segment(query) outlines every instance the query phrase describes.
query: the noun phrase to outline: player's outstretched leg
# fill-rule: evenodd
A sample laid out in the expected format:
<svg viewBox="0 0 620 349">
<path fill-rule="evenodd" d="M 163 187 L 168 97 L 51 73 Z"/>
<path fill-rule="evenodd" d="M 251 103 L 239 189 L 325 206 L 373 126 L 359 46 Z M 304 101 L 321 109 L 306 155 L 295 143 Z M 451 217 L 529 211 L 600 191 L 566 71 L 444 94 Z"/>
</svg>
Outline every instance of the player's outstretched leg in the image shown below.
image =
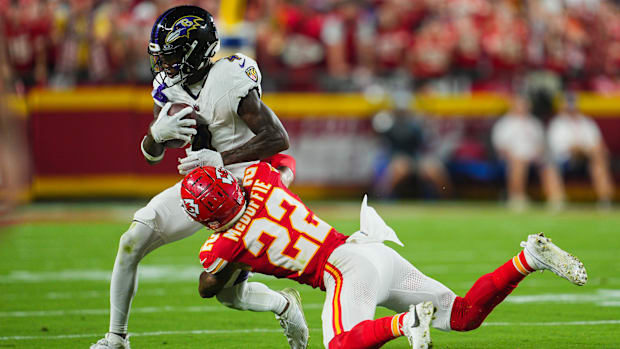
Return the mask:
<svg viewBox="0 0 620 349">
<path fill-rule="evenodd" d="M 462 331 L 468 331 L 478 328 L 489 313 L 513 291 L 521 280 L 535 270 L 549 270 L 577 285 L 584 285 L 587 280 L 587 274 L 583 265 L 578 259 L 554 244 L 541 233 L 528 235 L 528 240 L 520 245 L 525 249 L 491 273 L 482 276 L 474 284 L 465 297 L 456 297 L 453 304 L 450 319 L 450 325 L 453 330 Z"/>
<path fill-rule="evenodd" d="M 280 314 L 276 314 L 275 316 L 284 330 L 284 333 L 291 348 L 292 349 L 304 349 L 307 347 L 309 336 L 309 332 L 303 311 L 300 294 L 297 290 L 290 288 L 286 288 L 278 292 L 281 294 L 288 300 L 288 307 Z"/>
<path fill-rule="evenodd" d="M 403 319 L 402 331 L 408 340 L 413 349 L 427 349 L 432 347 L 432 342 L 430 336 L 430 324 L 432 319 L 434 306 L 430 300 L 419 304 L 410 306 L 410 311 L 406 313 Z"/>
<path fill-rule="evenodd" d="M 551 242 L 550 238 L 545 237 L 543 233 L 529 235 L 527 241 L 521 242 L 521 247 L 523 247 L 527 261 L 532 268 L 536 270 L 548 270 L 576 285 L 581 286 L 587 282 L 587 272 L 582 262 L 576 257 L 560 248 Z"/>
<path fill-rule="evenodd" d="M 360 322 L 353 326 L 350 330 L 341 332 L 332 338 L 326 346 L 331 349 L 358 348 L 356 349 L 378 348 L 390 341 L 401 336 L 406 336 L 414 349 L 426 349 L 431 348 L 432 343 L 430 337 L 430 325 L 433 318 L 434 308 L 432 301 L 426 301 L 415 305 L 410 305 L 410 311 L 372 320 L 365 320 Z M 325 332 L 325 322 L 323 323 Z"/>
</svg>

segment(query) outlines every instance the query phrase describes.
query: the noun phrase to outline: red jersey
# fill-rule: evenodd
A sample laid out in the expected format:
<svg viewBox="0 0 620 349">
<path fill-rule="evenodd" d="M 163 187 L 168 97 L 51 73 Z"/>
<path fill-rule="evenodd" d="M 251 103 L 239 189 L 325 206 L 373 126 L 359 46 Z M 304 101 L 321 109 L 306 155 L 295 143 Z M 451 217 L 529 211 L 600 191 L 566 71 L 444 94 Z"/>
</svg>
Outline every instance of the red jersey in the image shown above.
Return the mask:
<svg viewBox="0 0 620 349">
<path fill-rule="evenodd" d="M 301 202 L 300 198 L 282 184 L 279 172 L 267 163 L 262 162 L 246 168 L 243 183 L 243 187 L 246 195 L 247 207 L 241 218 L 227 231 L 212 234 L 200 250 L 200 259 L 205 271 L 214 274 L 221 270 L 229 263 L 242 263 L 250 266 L 254 272 L 275 276 L 279 278 L 289 278 L 325 290 L 323 282 L 323 272 L 326 261 L 334 249 L 343 244 L 348 237 L 338 232 L 328 224 L 319 218 Z"/>
</svg>

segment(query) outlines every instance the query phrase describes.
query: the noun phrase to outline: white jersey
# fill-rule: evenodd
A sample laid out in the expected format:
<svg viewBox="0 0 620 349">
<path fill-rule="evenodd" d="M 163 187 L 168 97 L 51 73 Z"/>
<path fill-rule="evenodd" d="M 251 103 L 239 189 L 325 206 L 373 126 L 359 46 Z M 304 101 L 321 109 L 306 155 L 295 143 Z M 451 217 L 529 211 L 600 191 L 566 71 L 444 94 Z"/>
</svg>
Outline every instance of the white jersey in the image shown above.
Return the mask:
<svg viewBox="0 0 620 349">
<path fill-rule="evenodd" d="M 564 114 L 559 114 L 551 120 L 548 130 L 549 144 L 553 156 L 556 161 L 565 161 L 569 159 L 574 148 L 586 151 L 590 151 L 600 144 L 602 141 L 601 133 L 596 123 L 591 119 L 583 115 L 572 116 Z"/>
<path fill-rule="evenodd" d="M 173 85 L 163 71 L 153 80 L 153 90 L 152 94 L 154 103 L 161 107 L 167 102 L 187 104 L 193 106 L 200 119 L 199 123 L 206 124 L 211 135 L 211 145 L 216 151 L 221 152 L 235 148 L 245 143 L 255 135 L 237 113 L 240 100 L 247 95 L 253 89 L 257 89 L 260 97 L 262 93 L 261 84 L 261 75 L 256 61 L 240 53 L 223 58 L 213 64 L 201 88 L 197 90 L 198 95 L 196 99 L 180 84 Z M 225 166 L 237 177 L 242 178 L 244 169 L 257 161 L 252 161 Z"/>
<path fill-rule="evenodd" d="M 521 116 L 509 113 L 504 116 L 495 123 L 492 129 L 491 137 L 493 145 L 497 150 L 503 151 L 523 160 L 530 161 L 541 159 L 545 148 L 544 128 L 541 122 L 531 115 Z"/>
</svg>

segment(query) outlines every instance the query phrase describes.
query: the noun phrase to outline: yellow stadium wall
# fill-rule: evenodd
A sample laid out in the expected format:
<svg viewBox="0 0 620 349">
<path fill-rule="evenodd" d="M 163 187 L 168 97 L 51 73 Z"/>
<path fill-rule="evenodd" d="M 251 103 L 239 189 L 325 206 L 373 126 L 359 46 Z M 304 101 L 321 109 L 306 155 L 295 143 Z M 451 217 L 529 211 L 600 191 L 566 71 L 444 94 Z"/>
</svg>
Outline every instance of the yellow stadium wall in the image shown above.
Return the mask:
<svg viewBox="0 0 620 349">
<path fill-rule="evenodd" d="M 33 167 L 29 197 L 34 199 L 49 198 L 117 197 L 149 197 L 181 179 L 176 172 L 176 158 L 183 155 L 181 150 L 168 151 L 164 162 L 157 166 L 146 166 L 139 149 L 139 144 L 152 118 L 152 101 L 149 88 L 122 86 L 118 87 L 86 87 L 64 91 L 34 89 L 24 98 L 9 98 L 9 104 L 16 115 L 23 117 L 27 126 Z M 287 126 L 297 130 L 290 135 L 293 139 L 309 121 L 315 126 L 325 122 L 348 122 L 361 130 L 363 137 L 373 138 L 369 128 L 369 120 L 376 112 L 390 107 L 390 101 L 385 99 L 370 101 L 360 94 L 326 94 L 266 93 L 263 99 L 279 116 Z M 449 96 L 417 96 L 411 104 L 412 109 L 437 118 L 463 118 L 475 120 L 494 118 L 506 111 L 509 102 L 503 96 L 491 94 Z M 582 93 L 578 98 L 578 108 L 604 125 L 603 132 L 614 153 L 620 151 L 620 96 L 604 96 Z M 301 174 L 295 188 L 302 196 L 316 198 L 332 195 L 352 195 L 363 191 L 367 185 L 361 177 L 359 181 L 307 180 Z"/>
</svg>

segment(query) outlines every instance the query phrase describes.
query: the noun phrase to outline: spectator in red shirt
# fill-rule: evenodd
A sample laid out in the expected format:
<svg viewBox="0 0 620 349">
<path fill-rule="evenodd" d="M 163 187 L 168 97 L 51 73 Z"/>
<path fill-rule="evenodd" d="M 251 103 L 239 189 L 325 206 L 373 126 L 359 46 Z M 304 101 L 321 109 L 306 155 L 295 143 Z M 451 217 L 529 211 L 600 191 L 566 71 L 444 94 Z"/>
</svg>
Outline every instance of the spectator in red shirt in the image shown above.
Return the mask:
<svg viewBox="0 0 620 349">
<path fill-rule="evenodd" d="M 15 75 L 16 90 L 23 92 L 27 88 L 37 84 L 45 84 L 48 78 L 47 69 L 47 44 L 50 38 L 51 20 L 42 2 L 38 0 L 22 0 L 15 2 L 11 2 L 6 10 L 6 14 L 2 18 L 3 31 L 6 38 L 5 43 L 7 52 L 8 64 Z"/>
<path fill-rule="evenodd" d="M 335 2 L 333 10 L 326 17 L 322 27 L 321 38 L 326 48 L 326 55 L 327 71 L 331 78 L 330 85 L 326 88 L 335 87 L 339 89 L 346 89 L 351 88 L 350 77 L 360 78 L 369 76 L 371 72 L 374 47 L 375 43 L 373 40 L 375 31 L 372 17 L 363 6 L 362 2 L 351 0 L 340 0 Z"/>
</svg>

